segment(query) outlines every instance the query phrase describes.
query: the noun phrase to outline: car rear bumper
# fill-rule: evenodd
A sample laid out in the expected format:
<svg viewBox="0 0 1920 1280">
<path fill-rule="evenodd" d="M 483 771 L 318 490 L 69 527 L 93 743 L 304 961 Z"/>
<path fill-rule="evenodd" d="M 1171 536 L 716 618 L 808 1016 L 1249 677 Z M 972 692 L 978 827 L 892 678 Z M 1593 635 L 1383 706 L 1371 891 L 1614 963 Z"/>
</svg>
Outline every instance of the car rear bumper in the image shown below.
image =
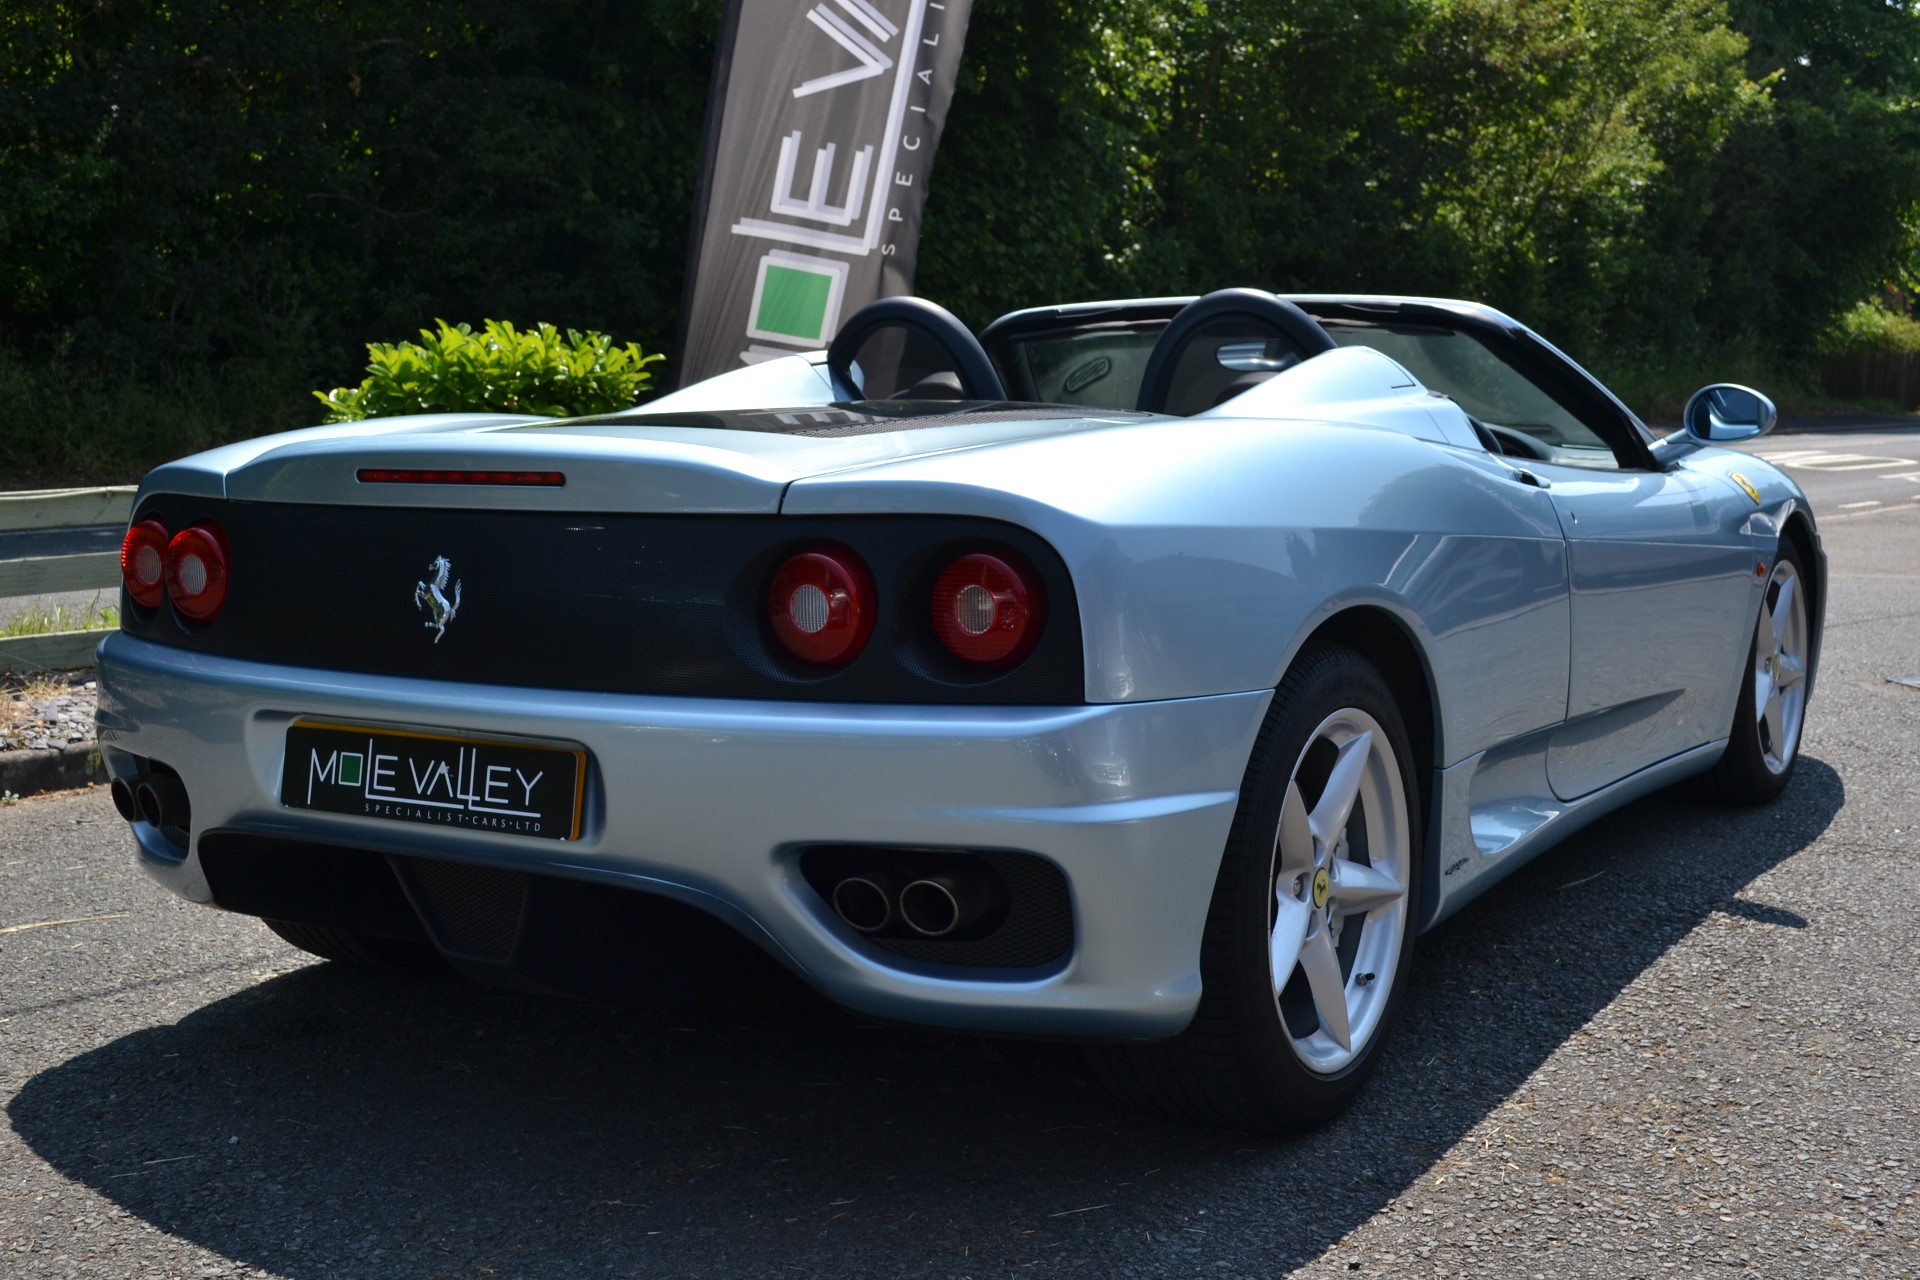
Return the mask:
<svg viewBox="0 0 1920 1280">
<path fill-rule="evenodd" d="M 1053 708 L 880 706 L 594 694 L 374 677 L 214 658 L 115 634 L 100 648 L 100 743 L 116 778 L 157 760 L 177 771 L 191 800 L 193 837 L 184 850 L 142 822 L 133 827 L 146 871 L 183 898 L 213 901 L 198 855 L 202 832 L 246 833 L 629 887 L 684 901 L 728 922 L 833 1000 L 873 1016 L 963 1029 L 1142 1039 L 1178 1033 L 1198 1004 L 1200 937 L 1246 762 L 1272 693 L 1266 691 L 1159 702 Z M 278 800 L 286 727 L 298 717 L 578 743 L 590 756 L 581 837 L 567 842 L 284 808 Z M 933 971 L 881 952 L 842 923 L 799 871 L 799 850 L 820 845 L 1015 851 L 1039 855 L 1065 873 L 1075 936 L 1065 963 L 1043 976 Z"/>
</svg>

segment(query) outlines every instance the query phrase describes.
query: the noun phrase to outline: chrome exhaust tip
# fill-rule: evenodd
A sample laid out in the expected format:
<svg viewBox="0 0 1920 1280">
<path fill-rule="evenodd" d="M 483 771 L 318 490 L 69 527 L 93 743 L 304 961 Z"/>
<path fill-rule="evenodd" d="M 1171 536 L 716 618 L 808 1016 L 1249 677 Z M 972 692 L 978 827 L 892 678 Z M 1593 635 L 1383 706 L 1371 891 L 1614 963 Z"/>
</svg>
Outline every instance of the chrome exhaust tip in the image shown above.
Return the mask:
<svg viewBox="0 0 1920 1280">
<path fill-rule="evenodd" d="M 957 887 L 943 878 L 914 880 L 901 890 L 899 904 L 901 916 L 908 926 L 923 936 L 938 938 L 951 933 L 964 922 L 962 896 Z"/>
<path fill-rule="evenodd" d="M 141 780 L 132 790 L 138 817 L 156 828 L 176 827 L 183 828 L 190 826 L 190 810 L 186 789 L 178 777 L 168 774 L 152 774 Z"/>
<path fill-rule="evenodd" d="M 116 778 L 111 781 L 109 789 L 110 798 L 117 813 L 128 823 L 134 823 L 142 820 L 134 790 L 134 785 L 124 778 Z"/>
<path fill-rule="evenodd" d="M 841 880 L 834 886 L 831 897 L 832 906 L 840 919 L 857 931 L 864 934 L 877 932 L 891 924 L 895 917 L 892 897 L 886 885 L 873 878 L 853 876 Z"/>
</svg>

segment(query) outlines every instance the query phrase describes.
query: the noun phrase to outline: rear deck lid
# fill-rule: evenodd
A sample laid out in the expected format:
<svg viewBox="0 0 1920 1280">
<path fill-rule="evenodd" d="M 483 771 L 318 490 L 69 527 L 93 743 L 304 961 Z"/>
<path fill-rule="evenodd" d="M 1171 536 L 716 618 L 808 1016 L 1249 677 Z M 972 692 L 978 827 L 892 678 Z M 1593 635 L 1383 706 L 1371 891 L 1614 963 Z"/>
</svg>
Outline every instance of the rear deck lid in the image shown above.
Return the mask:
<svg viewBox="0 0 1920 1280">
<path fill-rule="evenodd" d="M 221 477 L 173 475 L 206 469 L 201 458 L 174 464 L 149 478 L 148 488 L 193 491 L 245 501 L 347 505 L 701 514 L 777 512 L 787 486 L 796 480 L 882 463 L 1137 420 L 1138 414 L 1092 417 L 1082 411 L 1047 405 L 918 402 L 652 415 L 628 414 L 589 419 L 492 421 L 467 430 L 351 436 L 293 433 L 241 457 Z M 540 473 L 565 477 L 559 484 L 417 482 L 378 473 Z"/>
</svg>

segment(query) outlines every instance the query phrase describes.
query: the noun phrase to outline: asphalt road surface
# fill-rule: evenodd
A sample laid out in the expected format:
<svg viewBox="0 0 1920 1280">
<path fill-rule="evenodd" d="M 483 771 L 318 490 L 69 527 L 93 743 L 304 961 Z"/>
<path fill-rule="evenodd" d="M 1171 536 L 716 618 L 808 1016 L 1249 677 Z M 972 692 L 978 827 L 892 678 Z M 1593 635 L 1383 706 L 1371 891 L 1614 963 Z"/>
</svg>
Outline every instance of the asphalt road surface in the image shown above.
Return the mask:
<svg viewBox="0 0 1920 1280">
<path fill-rule="evenodd" d="M 1102 1095 L 1071 1046 L 963 1039 L 872 1026 L 839 1014 L 774 979 L 735 1007 L 629 1013 L 309 962 L 252 921 L 178 903 L 143 880 L 103 793 L 46 797 L 0 811 L 0 1277 L 271 1276 L 300 1280 L 405 1277 L 1597 1276 L 1920 1276 L 1920 692 L 1888 678 L 1920 674 L 1920 502 L 1920 434 L 1771 436 L 1755 450 L 1781 459 L 1814 495 L 1835 571 L 1823 669 L 1794 786 L 1773 808 L 1739 812 L 1696 802 L 1684 786 L 1595 824 L 1421 941 L 1410 1007 L 1382 1069 L 1353 1113 L 1317 1136 L 1280 1141 L 1198 1130 L 1127 1112 Z M 1815 449 L 1914 462 L 1853 470 L 1785 454 Z"/>
</svg>

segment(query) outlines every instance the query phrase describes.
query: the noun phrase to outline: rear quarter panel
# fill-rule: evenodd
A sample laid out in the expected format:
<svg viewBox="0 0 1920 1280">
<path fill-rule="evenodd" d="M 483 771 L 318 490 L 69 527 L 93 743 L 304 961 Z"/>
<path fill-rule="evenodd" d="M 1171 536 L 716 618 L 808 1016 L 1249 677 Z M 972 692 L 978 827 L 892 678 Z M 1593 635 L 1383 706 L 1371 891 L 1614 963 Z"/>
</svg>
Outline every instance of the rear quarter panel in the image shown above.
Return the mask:
<svg viewBox="0 0 1920 1280">
<path fill-rule="evenodd" d="M 1425 655 L 1441 710 L 1440 764 L 1563 719 L 1569 642 L 1565 546 L 1549 501 L 1485 453 L 1433 443 L 1384 429 L 1306 421 L 1181 419 L 992 446 L 802 480 L 789 487 L 783 512 L 952 512 L 1008 520 L 1038 532 L 1062 553 L 1076 582 L 1087 658 L 1087 700 L 1117 703 L 1273 688 L 1317 625 L 1346 608 L 1368 604 L 1394 615 Z"/>
</svg>

